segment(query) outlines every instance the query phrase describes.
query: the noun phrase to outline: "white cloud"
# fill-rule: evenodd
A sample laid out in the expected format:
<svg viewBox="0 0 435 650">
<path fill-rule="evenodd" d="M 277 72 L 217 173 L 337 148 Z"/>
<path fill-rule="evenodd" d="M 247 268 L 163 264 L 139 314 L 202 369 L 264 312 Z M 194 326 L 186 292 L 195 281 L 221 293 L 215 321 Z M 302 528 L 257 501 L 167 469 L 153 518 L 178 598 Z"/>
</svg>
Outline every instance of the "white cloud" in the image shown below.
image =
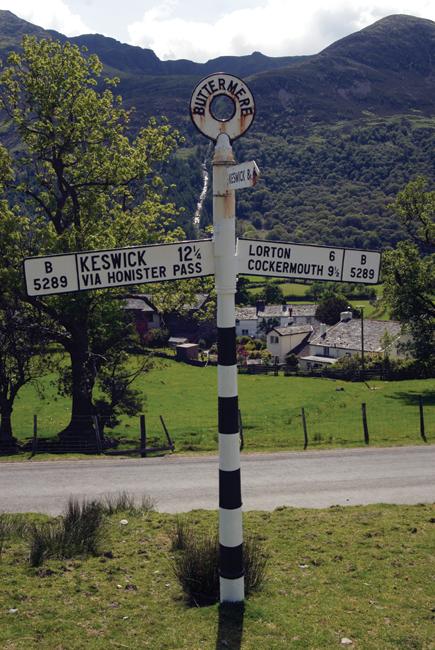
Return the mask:
<svg viewBox="0 0 435 650">
<path fill-rule="evenodd" d="M 185 58 L 200 62 L 223 55 L 245 55 L 257 51 L 270 56 L 315 54 L 342 37 L 359 30 L 388 15 L 402 13 L 435 20 L 435 2 L 430 0 L 324 0 L 214 0 L 122 0 L 14 0 L 0 0 L 0 9 L 6 9 L 32 23 L 42 27 L 55 29 L 69 36 L 98 31 L 132 44 L 153 49 L 162 60 Z"/>
<path fill-rule="evenodd" d="M 323 0 L 308 0 L 304 3 L 296 0 L 265 0 L 264 6 L 232 11 L 211 22 L 197 22 L 173 16 L 174 2 L 167 2 L 145 13 L 143 19 L 128 26 L 131 44 L 153 49 L 162 60 L 185 58 L 200 62 L 223 55 L 240 55 L 249 54 L 256 50 L 270 56 L 313 54 L 317 53 L 338 39 L 369 25 L 387 15 L 403 13 L 435 20 L 435 3 L 424 0 L 377 0 L 376 4 L 360 0 L 332 0 L 326 4 Z"/>
<path fill-rule="evenodd" d="M 93 32 L 83 22 L 78 14 L 72 13 L 68 6 L 60 0 L 1 0 L 1 9 L 10 11 L 21 18 L 31 23 L 47 29 L 54 29 L 68 36 L 73 36 Z"/>
</svg>

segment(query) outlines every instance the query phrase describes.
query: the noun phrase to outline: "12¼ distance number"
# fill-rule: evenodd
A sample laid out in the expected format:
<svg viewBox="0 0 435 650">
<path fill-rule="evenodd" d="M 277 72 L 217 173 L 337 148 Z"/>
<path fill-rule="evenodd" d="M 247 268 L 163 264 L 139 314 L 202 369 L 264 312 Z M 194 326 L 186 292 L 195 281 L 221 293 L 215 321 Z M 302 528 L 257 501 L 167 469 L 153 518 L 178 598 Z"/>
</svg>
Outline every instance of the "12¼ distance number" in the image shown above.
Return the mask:
<svg viewBox="0 0 435 650">
<path fill-rule="evenodd" d="M 68 284 L 68 280 L 66 276 L 59 276 L 61 277 L 51 276 L 53 277 L 38 278 L 34 278 L 33 282 L 35 291 L 47 290 L 51 289 L 66 288 Z"/>
<path fill-rule="evenodd" d="M 374 269 L 370 269 L 358 267 L 351 267 L 350 272 L 350 274 L 351 278 L 364 279 L 374 279 L 375 275 Z"/>
</svg>

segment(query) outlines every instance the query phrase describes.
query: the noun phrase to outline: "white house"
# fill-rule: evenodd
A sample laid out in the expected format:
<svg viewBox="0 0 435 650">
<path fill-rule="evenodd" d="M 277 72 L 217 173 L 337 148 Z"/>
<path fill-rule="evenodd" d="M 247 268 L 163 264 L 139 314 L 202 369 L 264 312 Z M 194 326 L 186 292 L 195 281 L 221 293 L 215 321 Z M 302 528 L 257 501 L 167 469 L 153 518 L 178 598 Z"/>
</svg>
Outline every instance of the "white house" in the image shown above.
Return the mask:
<svg viewBox="0 0 435 650">
<path fill-rule="evenodd" d="M 319 336 L 310 341 L 309 354 L 299 357 L 302 370 L 308 370 L 332 365 L 337 359 L 345 355 L 351 355 L 362 350 L 362 338 L 361 319 L 352 319 L 352 311 L 341 313 L 341 320 L 335 325 L 328 329 L 322 324 Z M 404 342 L 408 337 L 401 336 L 401 327 L 400 323 L 393 321 L 363 320 L 364 352 L 384 352 L 380 341 L 386 330 L 395 341 L 389 348 L 389 358 L 397 358 L 403 355 L 397 351 L 398 342 Z"/>
<path fill-rule="evenodd" d="M 288 305 L 284 303 L 280 305 L 265 305 L 265 302 L 258 300 L 255 307 L 247 307 L 236 309 L 236 332 L 237 336 L 247 335 L 253 338 L 260 336 L 258 328 L 260 321 L 264 318 L 277 318 L 279 321 L 279 327 L 283 327 L 293 324 L 308 323 L 319 324 L 314 316 L 317 306 L 312 304 L 297 305 Z"/>
<path fill-rule="evenodd" d="M 141 325 L 145 331 L 162 327 L 161 318 L 151 300 L 151 296 L 144 294 L 134 294 L 136 295 L 124 298 L 124 308 L 127 313 L 133 313 L 136 325 L 137 326 Z"/>
<path fill-rule="evenodd" d="M 279 363 L 284 363 L 286 355 L 303 342 L 313 331 L 313 326 L 306 322 L 305 324 L 289 325 L 282 327 L 274 327 L 267 335 L 267 349 L 273 356 L 277 356 L 279 359 Z"/>
</svg>

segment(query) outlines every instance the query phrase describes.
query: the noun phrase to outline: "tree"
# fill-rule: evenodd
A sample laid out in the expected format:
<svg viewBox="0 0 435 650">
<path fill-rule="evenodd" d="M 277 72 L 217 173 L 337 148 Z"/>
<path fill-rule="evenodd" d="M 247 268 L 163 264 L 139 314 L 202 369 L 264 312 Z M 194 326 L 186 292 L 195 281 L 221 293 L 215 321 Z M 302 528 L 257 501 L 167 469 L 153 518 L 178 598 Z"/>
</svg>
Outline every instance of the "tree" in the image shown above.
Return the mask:
<svg viewBox="0 0 435 650">
<path fill-rule="evenodd" d="M 237 280 L 235 299 L 235 303 L 238 305 L 250 305 L 251 295 L 249 289 L 250 280 L 245 276 L 239 276 Z"/>
<path fill-rule="evenodd" d="M 171 232 L 170 216 L 174 214 L 174 205 L 163 203 L 161 182 L 152 172 L 152 164 L 165 160 L 180 138 L 164 123 L 159 125 L 153 120 L 133 138 L 127 129 L 131 113 L 120 108 L 121 99 L 113 97 L 111 90 L 120 80 L 106 80 L 106 88 L 99 92 L 96 88 L 102 66 L 95 54 L 85 59 L 76 46 L 24 36 L 22 53 L 10 53 L 0 80 L 1 102 L 6 114 L 9 137 L 15 137 L 16 148 L 13 160 L 4 148 L 0 147 L 0 180 L 11 195 L 24 198 L 28 212 L 23 207 L 16 224 L 10 222 L 10 212 L 3 210 L 0 216 L 0 246 L 6 250 L 1 263 L 1 275 L 16 295 L 50 318 L 50 338 L 62 345 L 71 357 L 71 385 L 72 399 L 71 422 L 61 435 L 89 437 L 92 433 L 92 394 L 96 378 L 107 353 L 125 337 L 128 327 L 119 301 L 112 299 L 117 292 L 94 291 L 32 298 L 25 295 L 21 270 L 21 257 L 152 243 L 181 238 L 181 231 Z M 3 236 L 3 227 L 6 223 L 8 241 Z"/>
<path fill-rule="evenodd" d="M 266 335 L 275 327 L 279 326 L 280 324 L 280 320 L 276 317 L 263 317 L 260 321 L 258 325 L 258 332 L 262 332 Z"/>
<path fill-rule="evenodd" d="M 0 450 L 9 447 L 15 442 L 12 431 L 11 417 L 15 400 L 20 390 L 27 384 L 32 383 L 38 385 L 38 381 L 47 370 L 51 358 L 46 354 L 47 338 L 43 314 L 37 313 L 29 306 L 19 304 L 14 299 L 7 301 L 3 295 L 0 299 Z"/>
<path fill-rule="evenodd" d="M 146 397 L 141 391 L 133 388 L 134 381 L 142 374 L 149 371 L 153 366 L 152 360 L 149 356 L 135 357 L 134 363 L 131 362 L 129 356 L 121 346 L 119 349 L 111 350 L 107 356 L 106 362 L 102 367 L 97 378 L 97 384 L 103 395 L 94 400 L 95 411 L 98 419 L 100 437 L 104 432 L 104 427 L 113 428 L 121 423 L 119 417 L 122 413 L 132 418 L 144 409 Z"/>
<path fill-rule="evenodd" d="M 405 348 L 416 358 L 424 363 L 429 363 L 435 352 L 435 302 L 433 298 L 435 291 L 435 191 L 425 192 L 426 181 L 420 177 L 414 182 L 409 183 L 403 191 L 398 193 L 396 201 L 388 207 L 402 223 L 407 235 L 407 241 L 399 243 L 395 251 L 389 251 L 383 255 L 382 270 L 385 281 L 384 290 L 384 300 L 389 305 L 391 316 L 402 323 L 403 331 L 409 332 L 412 336 Z"/>
<path fill-rule="evenodd" d="M 281 287 L 273 282 L 274 281 L 267 280 L 264 287 L 261 297 L 265 300 L 266 304 L 272 305 L 281 303 L 283 298 L 283 293 Z"/>
<path fill-rule="evenodd" d="M 342 296 L 337 295 L 326 299 L 319 303 L 315 312 L 315 318 L 319 321 L 326 323 L 328 325 L 333 325 L 339 321 L 341 312 L 352 311 L 353 315 L 359 317 L 359 310 L 349 306 L 347 299 Z"/>
</svg>

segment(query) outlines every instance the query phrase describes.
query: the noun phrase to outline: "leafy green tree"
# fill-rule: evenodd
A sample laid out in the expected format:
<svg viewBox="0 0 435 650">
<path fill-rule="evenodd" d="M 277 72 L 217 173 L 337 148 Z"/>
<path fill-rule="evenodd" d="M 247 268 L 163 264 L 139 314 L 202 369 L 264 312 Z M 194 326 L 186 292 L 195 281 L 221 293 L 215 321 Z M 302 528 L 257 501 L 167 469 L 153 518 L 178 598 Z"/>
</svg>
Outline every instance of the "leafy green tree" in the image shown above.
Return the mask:
<svg viewBox="0 0 435 650">
<path fill-rule="evenodd" d="M 44 317 L 29 306 L 20 304 L 13 297 L 8 300 L 4 296 L 0 296 L 0 449 L 5 448 L 14 443 L 12 428 L 11 417 L 15 400 L 19 392 L 25 385 L 32 383 L 42 390 L 38 381 L 47 370 L 50 364 L 50 356 L 46 354 L 47 338 Z"/>
<path fill-rule="evenodd" d="M 114 98 L 111 90 L 120 80 L 106 80 L 106 88 L 99 92 L 97 85 L 102 66 L 96 56 L 84 57 L 76 46 L 23 36 L 22 53 L 11 52 L 0 78 L 1 103 L 5 113 L 7 128 L 15 147 L 12 157 L 4 148 L 0 148 L 0 180 L 8 191 L 7 196 L 24 196 L 28 212 L 16 215 L 16 221 L 11 223 L 9 210 L 0 210 L 0 247 L 5 250 L 0 263 L 2 292 L 5 286 L 51 319 L 50 338 L 64 347 L 71 359 L 72 414 L 70 423 L 62 436 L 87 437 L 92 433 L 92 394 L 96 378 L 108 352 L 123 340 L 129 327 L 119 301 L 112 299 L 117 292 L 95 291 L 40 297 L 28 297 L 24 291 L 21 264 L 23 256 L 83 251 L 180 239 L 180 231 L 170 232 L 174 205 L 164 203 L 162 183 L 153 173 L 153 165 L 165 159 L 177 144 L 178 136 L 166 123 L 158 125 L 153 119 L 132 138 L 128 128 L 131 113 L 120 108 L 121 98 Z"/>
<path fill-rule="evenodd" d="M 271 280 L 267 280 L 261 295 L 262 299 L 265 300 L 266 304 L 273 305 L 281 303 L 283 298 L 283 293 L 281 287 L 272 281 Z"/>
<path fill-rule="evenodd" d="M 341 312 L 348 311 L 350 310 L 355 316 L 359 316 L 359 310 L 349 306 L 347 299 L 342 296 L 337 295 L 326 299 L 319 303 L 315 312 L 315 317 L 318 321 L 322 321 L 328 325 L 333 325 L 339 321 Z"/>
<path fill-rule="evenodd" d="M 392 211 L 400 220 L 408 237 L 407 241 L 399 243 L 395 251 L 389 251 L 384 254 L 382 264 L 383 275 L 385 279 L 384 292 L 384 299 L 390 308 L 391 316 L 402 323 L 404 331 L 408 331 L 412 336 L 405 347 L 415 358 L 425 363 L 430 363 L 435 353 L 435 301 L 433 297 L 435 293 L 435 256 L 433 252 L 435 247 L 435 191 L 425 191 L 426 181 L 420 177 L 417 181 L 409 183 L 405 189 L 397 195 L 396 201 L 389 206 Z M 421 253 L 429 253 L 423 258 Z"/>
<path fill-rule="evenodd" d="M 100 437 L 104 434 L 105 427 L 112 429 L 120 424 L 120 415 L 126 415 L 132 418 L 144 409 L 146 397 L 141 391 L 133 387 L 135 380 L 142 374 L 149 371 L 153 366 L 152 359 L 147 356 L 131 358 L 122 347 L 110 350 L 106 358 L 106 362 L 101 368 L 97 377 L 97 385 L 102 395 L 94 400 L 94 408 L 98 419 Z"/>
<path fill-rule="evenodd" d="M 259 332 L 263 332 L 265 335 L 275 327 L 279 326 L 280 324 L 280 320 L 276 317 L 262 317 L 258 325 L 258 330 Z"/>
<path fill-rule="evenodd" d="M 250 279 L 245 276 L 239 276 L 237 280 L 235 299 L 235 303 L 238 305 L 246 305 L 250 304 L 251 296 L 248 288 L 250 283 Z"/>
<path fill-rule="evenodd" d="M 399 243 L 396 250 L 385 253 L 382 260 L 383 276 L 385 280 L 383 298 L 390 308 L 391 317 L 400 321 L 404 331 L 409 333 L 413 336 L 406 345 L 406 349 L 417 359 L 429 362 L 431 357 L 435 356 L 435 302 L 433 298 L 435 291 L 435 255 L 422 260 L 417 243 L 407 241 Z"/>
</svg>

